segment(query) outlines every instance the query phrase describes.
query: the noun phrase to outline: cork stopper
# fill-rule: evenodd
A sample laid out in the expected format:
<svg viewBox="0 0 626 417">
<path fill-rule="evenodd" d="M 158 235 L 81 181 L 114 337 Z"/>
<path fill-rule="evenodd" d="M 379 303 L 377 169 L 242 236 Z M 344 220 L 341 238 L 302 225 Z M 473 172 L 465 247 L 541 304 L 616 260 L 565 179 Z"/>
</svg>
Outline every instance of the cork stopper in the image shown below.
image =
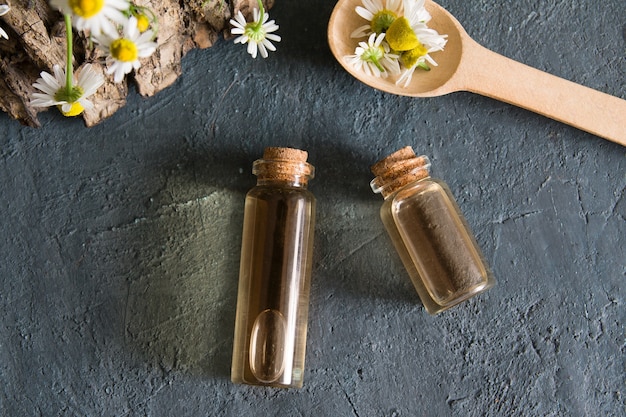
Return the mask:
<svg viewBox="0 0 626 417">
<path fill-rule="evenodd" d="M 370 168 L 375 177 L 370 184 L 372 190 L 376 193 L 381 193 L 385 198 L 406 185 L 429 176 L 430 160 L 425 156 L 417 156 L 411 147 L 407 146 L 391 154 L 385 158 L 379 161 Z"/>
<path fill-rule="evenodd" d="M 269 147 L 264 150 L 262 159 L 255 161 L 253 165 L 253 174 L 257 175 L 259 182 L 276 181 L 293 183 L 295 185 L 306 185 L 309 179 L 314 178 L 314 168 L 311 164 L 307 163 L 308 153 L 302 150 L 292 148 L 280 147 Z"/>
<path fill-rule="evenodd" d="M 268 147 L 264 149 L 263 158 L 265 160 L 273 160 L 278 161 L 282 160 L 287 161 L 302 162 L 306 162 L 308 157 L 308 152 L 301 150 L 292 148 L 280 147 Z"/>
</svg>

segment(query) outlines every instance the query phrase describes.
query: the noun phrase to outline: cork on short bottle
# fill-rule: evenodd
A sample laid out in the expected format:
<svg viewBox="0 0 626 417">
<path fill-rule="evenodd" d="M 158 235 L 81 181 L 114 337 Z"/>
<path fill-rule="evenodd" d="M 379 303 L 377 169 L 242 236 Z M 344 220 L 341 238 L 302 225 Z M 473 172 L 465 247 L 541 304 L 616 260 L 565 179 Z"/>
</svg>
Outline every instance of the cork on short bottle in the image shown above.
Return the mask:
<svg viewBox="0 0 626 417">
<path fill-rule="evenodd" d="M 406 185 L 429 176 L 430 160 L 425 156 L 417 156 L 411 147 L 407 146 L 391 154 L 378 162 L 371 167 L 371 171 L 377 177 L 371 182 L 371 186 L 375 193 L 382 193 L 384 199 Z"/>
</svg>

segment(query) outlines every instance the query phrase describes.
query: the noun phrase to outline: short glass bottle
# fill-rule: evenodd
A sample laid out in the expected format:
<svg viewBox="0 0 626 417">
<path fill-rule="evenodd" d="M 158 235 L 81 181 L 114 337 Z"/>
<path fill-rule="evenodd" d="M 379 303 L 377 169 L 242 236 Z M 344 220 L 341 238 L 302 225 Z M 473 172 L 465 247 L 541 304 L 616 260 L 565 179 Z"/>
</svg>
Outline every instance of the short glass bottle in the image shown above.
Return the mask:
<svg viewBox="0 0 626 417">
<path fill-rule="evenodd" d="M 372 172 L 376 177 L 370 184 L 374 193 L 381 193 L 385 200 L 380 211 L 381 218 L 427 312 L 434 315 L 491 288 L 495 281 L 473 236 L 450 190 L 445 182 L 429 177 L 430 160 L 425 156 L 416 156 L 411 147 L 405 147 L 395 152 L 372 166 Z"/>
<path fill-rule="evenodd" d="M 308 181 L 314 177 L 314 167 L 307 162 L 307 152 L 289 148 L 266 148 L 262 158 L 253 163 L 253 172 L 257 177 L 257 185 L 246 194 L 237 306 L 231 375 L 232 382 L 288 388 L 301 388 L 303 381 L 315 217 L 315 197 L 307 189 Z"/>
</svg>

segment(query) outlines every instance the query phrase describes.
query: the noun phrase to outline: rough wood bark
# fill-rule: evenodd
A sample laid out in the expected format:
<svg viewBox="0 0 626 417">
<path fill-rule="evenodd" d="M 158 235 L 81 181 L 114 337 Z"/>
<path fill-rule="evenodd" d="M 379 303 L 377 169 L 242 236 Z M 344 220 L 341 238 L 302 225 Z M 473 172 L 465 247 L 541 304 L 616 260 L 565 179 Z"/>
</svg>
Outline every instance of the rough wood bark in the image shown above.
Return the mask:
<svg viewBox="0 0 626 417">
<path fill-rule="evenodd" d="M 143 60 L 141 68 L 129 76 L 121 83 L 115 85 L 111 77 L 105 75 L 104 57 L 90 46 L 89 42 L 82 33 L 75 33 L 74 59 L 76 68 L 89 62 L 105 76 L 105 83 L 92 98 L 95 108 L 82 114 L 87 126 L 93 126 L 114 113 L 125 105 L 128 91 L 127 81 L 135 83 L 140 94 L 144 96 L 152 96 L 171 85 L 181 74 L 181 60 L 192 48 L 210 48 L 218 39 L 220 34 L 230 39 L 228 20 L 239 11 L 249 18 L 258 0 L 136 0 L 135 4 L 151 8 L 159 18 L 158 45 L 157 51 L 150 57 Z M 51 73 L 54 64 L 65 65 L 65 30 L 61 13 L 50 7 L 46 0 L 10 0 L 11 11 L 0 18 L 0 23 L 9 35 L 9 40 L 0 39 L 0 109 L 27 126 L 40 126 L 36 113 L 47 110 L 30 106 L 30 97 L 34 90 L 32 86 L 42 70 Z M 275 0 L 264 0 L 265 8 L 270 10 Z"/>
</svg>

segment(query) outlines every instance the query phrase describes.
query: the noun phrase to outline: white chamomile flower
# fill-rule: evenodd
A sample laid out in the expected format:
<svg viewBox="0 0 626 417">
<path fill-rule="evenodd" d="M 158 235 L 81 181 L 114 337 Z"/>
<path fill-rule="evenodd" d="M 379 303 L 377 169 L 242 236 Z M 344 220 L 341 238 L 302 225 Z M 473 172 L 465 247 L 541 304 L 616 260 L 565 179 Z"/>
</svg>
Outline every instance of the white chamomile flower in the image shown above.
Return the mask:
<svg viewBox="0 0 626 417">
<path fill-rule="evenodd" d="M 137 20 L 133 15 L 124 23 L 123 34 L 115 37 L 103 36 L 94 36 L 95 40 L 100 48 L 108 54 L 107 59 L 107 74 L 114 74 L 114 81 L 117 83 L 122 81 L 125 75 L 129 73 L 134 69 L 140 68 L 141 64 L 138 58 L 144 58 L 150 56 L 157 49 L 157 43 L 152 40 L 154 35 L 150 29 L 142 33 L 138 30 Z"/>
<path fill-rule="evenodd" d="M 111 36 L 115 36 L 117 32 L 116 24 L 123 25 L 127 19 L 122 12 L 127 11 L 130 6 L 128 0 L 50 0 L 51 5 L 59 9 L 65 14 L 71 14 L 75 17 L 74 24 L 77 29 L 83 31 L 89 31 L 91 35 L 98 35 L 105 33 Z"/>
<path fill-rule="evenodd" d="M 10 8 L 10 6 L 8 5 L 0 5 L 0 16 L 2 16 L 9 12 Z M 8 39 L 8 35 L 0 26 L 0 38 L 3 37 L 6 39 Z"/>
<path fill-rule="evenodd" d="M 253 22 L 246 22 L 245 18 L 239 10 L 235 19 L 231 19 L 229 24 L 233 25 L 231 33 L 239 36 L 233 42 L 243 44 L 248 43 L 247 52 L 255 59 L 259 50 L 263 58 L 268 57 L 268 51 L 275 51 L 276 48 L 271 41 L 278 42 L 281 40 L 281 36 L 271 33 L 276 31 L 279 27 L 274 20 L 268 21 L 270 15 L 264 11 L 261 1 L 259 1 L 260 9 L 253 9 Z"/>
<path fill-rule="evenodd" d="M 406 17 L 412 27 L 420 23 L 424 24 L 431 20 L 431 16 L 425 8 L 425 0 L 403 0 L 404 13 L 404 17 Z"/>
<path fill-rule="evenodd" d="M 42 107 L 57 106 L 65 116 L 75 116 L 81 114 L 83 110 L 93 108 L 93 103 L 87 98 L 95 93 L 100 86 L 104 83 L 103 77 L 93 69 L 90 64 L 86 64 L 83 68 L 77 71 L 73 76 L 74 82 L 70 92 L 68 91 L 66 81 L 66 71 L 61 69 L 59 65 L 54 65 L 53 70 L 54 76 L 44 71 L 40 73 L 41 77 L 32 85 L 43 93 L 33 93 L 30 104 L 35 107 Z"/>
<path fill-rule="evenodd" d="M 443 50 L 445 45 L 447 42 L 447 35 L 441 35 L 435 30 L 428 27 L 427 24 L 431 19 L 431 15 L 426 10 L 424 6 L 424 0 L 404 0 L 404 17 L 408 20 L 409 24 L 420 42 L 425 46 L 429 53 Z"/>
<path fill-rule="evenodd" d="M 441 35 L 435 30 L 428 27 L 427 23 L 431 18 L 430 14 L 425 10 L 424 0 L 404 0 L 403 5 L 404 15 L 400 16 L 393 21 L 386 32 L 388 45 L 399 55 L 399 61 L 404 69 L 396 84 L 406 87 L 411 81 L 415 68 L 430 69 L 429 65 L 438 66 L 430 54 L 438 51 L 442 51 L 447 41 L 447 35 Z"/>
<path fill-rule="evenodd" d="M 418 67 L 426 70 L 430 69 L 427 62 L 434 66 L 438 65 L 434 59 L 430 55 L 430 53 L 443 50 L 446 40 L 444 35 L 440 35 L 434 30 L 427 28 L 423 28 L 421 32 L 417 30 L 417 33 L 431 31 L 435 33 L 428 33 L 428 36 L 417 37 L 421 40 L 426 39 L 417 48 L 404 52 L 400 56 L 400 61 L 405 69 L 396 82 L 396 85 L 401 85 L 406 88 L 410 83 L 414 72 Z"/>
<path fill-rule="evenodd" d="M 343 58 L 357 70 L 362 71 L 369 75 L 386 78 L 389 74 L 396 75 L 400 73 L 400 68 L 398 60 L 399 56 L 391 53 L 388 45 L 384 41 L 385 33 L 378 34 L 372 33 L 369 37 L 367 42 L 359 42 L 354 55 L 348 55 Z"/>
<path fill-rule="evenodd" d="M 394 20 L 403 13 L 403 0 L 362 0 L 363 6 L 358 6 L 354 9 L 358 15 L 367 20 L 369 24 L 361 26 L 351 33 L 351 38 L 359 38 L 368 36 L 372 33 L 379 34 L 384 33 Z"/>
</svg>

